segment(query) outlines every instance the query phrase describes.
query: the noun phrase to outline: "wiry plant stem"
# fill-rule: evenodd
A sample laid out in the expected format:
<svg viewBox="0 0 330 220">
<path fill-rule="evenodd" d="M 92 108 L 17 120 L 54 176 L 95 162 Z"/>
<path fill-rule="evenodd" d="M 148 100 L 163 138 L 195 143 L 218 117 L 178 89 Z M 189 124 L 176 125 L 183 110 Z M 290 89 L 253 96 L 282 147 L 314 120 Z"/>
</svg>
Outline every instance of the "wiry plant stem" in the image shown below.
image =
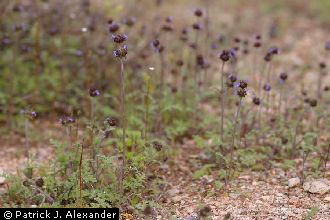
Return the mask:
<svg viewBox="0 0 330 220">
<path fill-rule="evenodd" d="M 269 114 L 270 100 L 270 92 L 272 91 L 266 91 L 267 95 L 266 96 L 266 110 L 267 120 L 269 115 L 268 112 Z M 271 84 L 270 83 L 270 77 L 272 68 L 272 64 L 270 60 L 269 64 L 269 68 L 267 74 L 267 83 Z"/>
<path fill-rule="evenodd" d="M 321 89 L 322 87 L 322 77 L 323 79 L 322 74 L 323 74 L 322 69 L 320 73 L 319 73 L 317 85 L 317 96 L 319 100 L 321 99 L 322 95 Z"/>
<path fill-rule="evenodd" d="M 29 155 L 29 144 L 28 133 L 28 129 L 29 123 L 27 118 L 26 117 L 24 124 L 25 140 L 25 154 L 29 163 L 30 160 Z"/>
<path fill-rule="evenodd" d="M 283 89 L 284 85 L 281 84 L 280 87 L 280 95 L 279 99 L 278 114 L 279 119 L 281 116 L 282 101 L 283 93 Z"/>
<path fill-rule="evenodd" d="M 196 94 L 195 94 L 197 97 L 198 85 L 198 68 L 197 59 L 196 61 L 198 54 L 198 48 L 199 50 L 198 43 L 199 33 L 197 30 L 195 37 L 195 47 L 196 45 L 195 51 L 195 55 L 194 59 L 195 64 L 194 69 L 194 86 Z"/>
<path fill-rule="evenodd" d="M 234 120 L 234 127 L 232 135 L 232 141 L 230 149 L 230 153 L 229 168 L 225 171 L 227 171 L 226 180 L 226 184 L 227 184 L 231 175 L 231 172 L 233 168 L 232 162 L 233 164 L 233 158 L 235 143 L 236 136 L 236 132 L 238 121 L 239 116 L 242 102 L 242 98 L 240 98 L 239 104 L 237 110 Z"/>
<path fill-rule="evenodd" d="M 263 75 L 265 70 L 267 66 L 267 64 L 265 61 L 261 72 L 260 73 L 259 83 L 258 88 L 259 96 L 261 97 L 262 84 L 263 80 Z"/>
<path fill-rule="evenodd" d="M 149 101 L 150 85 L 150 78 L 148 78 L 147 83 L 147 88 L 145 98 L 145 126 L 144 137 L 146 143 L 148 139 L 147 140 L 148 127 L 149 111 Z"/>
<path fill-rule="evenodd" d="M 83 184 L 82 171 L 82 167 L 83 151 L 83 145 L 82 143 L 81 148 L 80 160 L 79 167 L 79 172 L 80 180 L 79 178 L 80 190 L 80 201 L 82 201 L 82 194 Z"/>
<path fill-rule="evenodd" d="M 165 69 L 164 58 L 162 54 L 163 53 L 159 53 L 160 65 L 160 87 L 161 97 L 163 96 L 165 79 L 164 76 L 165 78 L 165 72 L 164 74 Z"/>
<path fill-rule="evenodd" d="M 224 110 L 225 112 L 224 103 L 225 96 L 224 79 L 224 70 L 225 62 L 222 62 L 221 69 L 221 119 L 220 130 L 220 134 L 221 140 L 223 140 L 224 130 Z"/>
<path fill-rule="evenodd" d="M 122 159 L 123 161 L 120 174 L 120 191 L 123 192 L 124 173 L 125 172 L 126 160 L 126 118 L 125 99 L 125 87 L 124 68 L 124 64 L 122 59 L 120 59 L 121 63 L 121 74 L 120 72 L 121 80 L 121 109 L 122 127 L 123 131 L 122 136 L 122 145 L 123 157 Z"/>
<path fill-rule="evenodd" d="M 91 99 L 91 104 L 90 102 L 91 106 L 90 109 L 91 113 L 90 111 L 91 116 L 90 114 L 91 120 L 90 118 L 91 122 L 91 145 L 92 153 L 92 157 L 95 161 L 96 154 L 95 150 L 96 150 L 94 146 L 94 101 L 92 97 Z"/>
</svg>

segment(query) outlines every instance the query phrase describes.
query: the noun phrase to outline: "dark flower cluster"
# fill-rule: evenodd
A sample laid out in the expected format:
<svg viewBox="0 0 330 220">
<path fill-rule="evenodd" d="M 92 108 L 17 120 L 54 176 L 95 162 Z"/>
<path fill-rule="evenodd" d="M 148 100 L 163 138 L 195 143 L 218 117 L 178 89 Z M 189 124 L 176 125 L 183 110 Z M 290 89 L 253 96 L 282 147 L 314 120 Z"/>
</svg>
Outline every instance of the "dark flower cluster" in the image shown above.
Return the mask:
<svg viewBox="0 0 330 220">
<path fill-rule="evenodd" d="M 270 84 L 266 83 L 263 88 L 266 92 L 268 92 L 272 89 L 271 88 Z"/>
<path fill-rule="evenodd" d="M 181 32 L 180 39 L 183 43 L 184 42 L 188 41 L 188 37 L 187 34 L 188 32 L 186 28 L 183 28 Z"/>
<path fill-rule="evenodd" d="M 202 25 L 199 23 L 194 23 L 192 26 L 193 29 L 196 30 L 201 30 L 202 29 Z"/>
<path fill-rule="evenodd" d="M 183 60 L 179 59 L 181 60 L 177 60 L 176 65 L 180 67 L 184 65 L 184 64 Z"/>
<path fill-rule="evenodd" d="M 203 11 L 201 9 L 197 9 L 194 11 L 194 15 L 197 17 L 199 17 L 203 16 Z"/>
<path fill-rule="evenodd" d="M 157 39 L 155 39 L 152 43 L 152 47 L 158 52 L 160 53 L 164 51 L 164 46 L 162 45 L 161 44 L 159 40 Z"/>
<path fill-rule="evenodd" d="M 109 117 L 105 119 L 104 123 L 107 125 L 111 127 L 114 127 L 118 125 L 118 120 L 116 118 L 112 117 Z"/>
<path fill-rule="evenodd" d="M 273 56 L 279 54 L 279 49 L 276 47 L 272 47 L 270 48 L 269 48 L 264 58 L 264 59 L 266 62 L 270 62 L 272 60 Z"/>
<path fill-rule="evenodd" d="M 237 93 L 237 95 L 241 98 L 242 98 L 246 97 L 247 93 L 247 88 L 248 84 L 245 80 L 241 80 L 237 83 L 236 87 L 238 88 Z"/>
<path fill-rule="evenodd" d="M 68 116 L 62 116 L 60 119 L 60 123 L 64 126 L 68 125 L 73 124 L 76 122 L 75 118 Z"/>
<path fill-rule="evenodd" d="M 309 103 L 311 107 L 316 107 L 317 105 L 317 100 L 315 99 L 311 99 L 310 98 Z"/>
<path fill-rule="evenodd" d="M 166 32 L 170 32 L 174 30 L 173 26 L 171 24 L 165 23 L 167 24 L 163 24 L 162 29 L 162 30 Z"/>
<path fill-rule="evenodd" d="M 96 88 L 90 88 L 89 91 L 89 95 L 92 97 L 96 97 L 100 95 L 99 89 L 98 91 Z"/>
<path fill-rule="evenodd" d="M 255 105 L 259 106 L 261 102 L 260 100 L 261 99 L 257 97 L 253 97 L 253 101 L 252 99 L 254 105 Z"/>
<path fill-rule="evenodd" d="M 126 34 L 119 34 L 115 35 L 112 35 L 112 38 L 115 43 L 120 44 L 124 42 L 128 39 Z"/>
<path fill-rule="evenodd" d="M 128 51 L 127 46 L 128 45 L 124 45 L 124 46 L 119 48 L 115 50 L 114 51 L 113 53 L 114 57 L 121 58 L 125 58 L 127 54 Z"/>
<path fill-rule="evenodd" d="M 21 114 L 26 116 L 27 118 L 31 120 L 35 120 L 38 116 L 38 113 L 34 111 L 24 110 L 23 111 L 22 109 Z"/>
<path fill-rule="evenodd" d="M 280 78 L 284 83 L 286 81 L 288 77 L 287 73 L 283 72 L 281 73 L 280 74 Z"/>
<path fill-rule="evenodd" d="M 234 83 L 237 81 L 237 77 L 235 75 L 231 74 L 228 76 L 227 85 L 227 86 L 231 88 L 234 87 Z"/>
<path fill-rule="evenodd" d="M 120 27 L 117 23 L 113 23 L 113 21 L 109 26 L 109 32 L 112 33 L 116 33 L 120 28 Z"/>
<path fill-rule="evenodd" d="M 157 141 L 156 140 L 153 144 L 153 146 L 157 151 L 161 151 L 163 147 L 161 143 Z"/>
<path fill-rule="evenodd" d="M 325 69 L 327 66 L 325 62 L 321 62 L 319 63 L 320 69 Z"/>
<path fill-rule="evenodd" d="M 221 54 L 220 53 L 219 57 L 223 62 L 226 62 L 230 60 L 231 59 L 236 57 L 236 54 L 233 49 L 229 49 L 231 50 L 223 50 Z"/>
<path fill-rule="evenodd" d="M 203 55 L 199 54 L 196 56 L 196 62 L 198 66 L 203 67 L 205 63 Z"/>
<path fill-rule="evenodd" d="M 255 41 L 253 45 L 255 48 L 260 48 L 262 46 L 261 39 L 261 35 L 256 35 L 255 37 Z"/>
</svg>

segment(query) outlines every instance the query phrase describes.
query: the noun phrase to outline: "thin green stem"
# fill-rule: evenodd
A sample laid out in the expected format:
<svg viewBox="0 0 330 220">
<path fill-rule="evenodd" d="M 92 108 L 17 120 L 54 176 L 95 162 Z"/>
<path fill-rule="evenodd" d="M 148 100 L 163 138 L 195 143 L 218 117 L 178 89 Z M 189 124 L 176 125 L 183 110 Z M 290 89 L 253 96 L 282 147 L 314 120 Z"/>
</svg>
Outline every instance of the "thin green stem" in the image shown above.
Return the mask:
<svg viewBox="0 0 330 220">
<path fill-rule="evenodd" d="M 224 101 L 225 97 L 224 78 L 224 70 L 225 62 L 222 62 L 221 71 L 221 119 L 220 130 L 220 134 L 221 140 L 223 140 L 224 130 L 224 114 L 225 108 L 224 106 L 225 100 Z"/>
<path fill-rule="evenodd" d="M 28 164 L 30 160 L 29 155 L 29 146 L 28 131 L 29 123 L 27 118 L 26 117 L 24 124 L 25 140 L 25 154 L 28 160 Z"/>
<path fill-rule="evenodd" d="M 150 85 L 150 78 L 148 78 L 147 83 L 147 88 L 145 98 L 145 125 L 144 138 L 146 143 L 148 140 L 147 135 L 148 131 L 148 127 L 149 111 L 149 101 Z"/>
<path fill-rule="evenodd" d="M 230 153 L 229 168 L 227 169 L 226 182 L 227 184 L 229 180 L 229 179 L 231 175 L 231 172 L 233 168 L 232 162 L 233 164 L 233 159 L 235 143 L 236 135 L 236 131 L 238 123 L 238 120 L 242 103 L 242 98 L 240 98 L 239 104 L 237 110 L 234 120 L 234 127 L 232 135 L 232 141 L 230 149 Z"/>
<path fill-rule="evenodd" d="M 122 159 L 123 161 L 121 169 L 120 186 L 120 191 L 123 192 L 124 173 L 125 172 L 126 160 L 126 118 L 125 99 L 125 87 L 124 68 L 124 64 L 122 58 L 121 61 L 121 74 L 120 72 L 121 80 L 121 109 L 122 127 L 122 151 L 123 157 Z"/>
</svg>

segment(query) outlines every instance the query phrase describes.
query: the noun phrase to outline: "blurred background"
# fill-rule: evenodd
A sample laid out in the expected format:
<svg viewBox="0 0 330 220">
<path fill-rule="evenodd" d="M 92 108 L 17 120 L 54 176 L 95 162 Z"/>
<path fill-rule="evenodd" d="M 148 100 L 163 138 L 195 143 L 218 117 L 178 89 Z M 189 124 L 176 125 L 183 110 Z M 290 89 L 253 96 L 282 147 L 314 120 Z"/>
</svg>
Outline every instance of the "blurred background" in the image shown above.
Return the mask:
<svg viewBox="0 0 330 220">
<path fill-rule="evenodd" d="M 312 57 L 320 56 L 319 52 L 323 45 L 315 43 L 325 41 L 330 28 L 330 0 L 269 0 L 265 1 L 253 0 L 233 0 L 229 1 L 211 0 L 114 0 L 110 1 L 100 0 L 72 0 L 68 1 L 56 0 L 0 0 L 0 51 L 0 121 L 2 130 L 8 131 L 8 127 L 14 128 L 21 110 L 30 108 L 40 113 L 40 118 L 54 114 L 55 116 L 80 111 L 83 115 L 89 102 L 85 92 L 92 87 L 98 87 L 103 95 L 99 101 L 106 104 L 100 110 L 100 115 L 116 114 L 116 97 L 118 96 L 119 66 L 112 54 L 114 48 L 108 29 L 108 20 L 112 19 L 121 25 L 120 32 L 128 34 L 129 53 L 126 61 L 129 81 L 133 82 L 127 90 L 134 91 L 142 80 L 141 73 L 158 62 L 150 47 L 150 42 L 159 35 L 167 17 L 173 20 L 173 33 L 166 36 L 169 64 L 181 48 L 177 42 L 181 31 L 185 28 L 191 29 L 191 24 L 197 21 L 192 12 L 197 8 L 203 8 L 207 14 L 207 20 L 209 27 L 209 48 L 213 44 L 214 53 L 210 52 L 209 62 L 216 62 L 216 52 L 230 44 L 228 39 L 235 37 L 244 37 L 260 34 L 271 40 L 269 44 L 281 44 L 281 48 L 285 53 L 280 60 L 292 68 L 296 65 L 303 65 L 307 69 L 314 64 L 310 62 Z M 188 35 L 193 40 L 193 34 Z"/>
</svg>

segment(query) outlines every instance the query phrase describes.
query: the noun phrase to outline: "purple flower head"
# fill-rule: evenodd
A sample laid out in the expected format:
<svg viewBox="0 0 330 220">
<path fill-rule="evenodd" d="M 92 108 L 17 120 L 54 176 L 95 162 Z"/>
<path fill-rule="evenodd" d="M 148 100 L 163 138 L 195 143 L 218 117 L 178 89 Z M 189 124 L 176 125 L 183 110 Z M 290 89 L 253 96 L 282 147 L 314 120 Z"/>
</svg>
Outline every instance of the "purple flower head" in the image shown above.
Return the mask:
<svg viewBox="0 0 330 220">
<path fill-rule="evenodd" d="M 237 81 L 237 77 L 235 75 L 231 74 L 230 74 L 228 78 L 232 83 L 235 83 Z"/>
<path fill-rule="evenodd" d="M 117 126 L 118 124 L 118 122 L 116 118 L 112 117 L 109 117 L 105 119 L 104 123 L 110 126 L 111 127 Z"/>
<path fill-rule="evenodd" d="M 266 62 L 270 62 L 272 58 L 272 54 L 271 53 L 267 53 L 264 58 L 264 59 Z"/>
<path fill-rule="evenodd" d="M 115 43 L 120 44 L 126 41 L 128 38 L 126 34 L 119 34 L 115 35 L 112 35 L 112 38 Z"/>
<path fill-rule="evenodd" d="M 76 49 L 75 54 L 77 57 L 82 57 L 83 55 L 83 51 L 79 50 L 77 50 Z"/>
<path fill-rule="evenodd" d="M 127 46 L 128 45 L 124 45 L 124 46 L 113 51 L 113 53 L 114 57 L 119 58 L 125 58 L 127 54 L 128 51 Z"/>
<path fill-rule="evenodd" d="M 247 81 L 244 80 L 240 80 L 239 83 L 239 87 L 243 89 L 246 89 L 248 85 Z"/>
<path fill-rule="evenodd" d="M 115 33 L 119 30 L 120 26 L 116 23 L 111 23 L 109 26 L 109 32 L 111 33 Z"/>
<path fill-rule="evenodd" d="M 170 32 L 174 30 L 173 26 L 169 23 L 167 23 L 163 25 L 162 28 L 163 31 Z"/>
<path fill-rule="evenodd" d="M 272 54 L 270 55 L 275 55 L 279 54 L 279 49 L 276 47 L 272 47 L 270 48 L 269 48 L 267 53 Z"/>
<path fill-rule="evenodd" d="M 254 104 L 258 106 L 259 104 L 260 106 L 261 100 L 260 102 L 260 98 L 256 97 L 252 97 L 254 98 L 252 100 Z"/>
<path fill-rule="evenodd" d="M 212 43 L 211 45 L 211 49 L 216 50 L 214 49 L 218 49 L 218 47 L 217 43 Z"/>
<path fill-rule="evenodd" d="M 194 15 L 198 17 L 201 17 L 203 15 L 203 11 L 201 9 L 197 9 L 194 11 Z"/>
<path fill-rule="evenodd" d="M 237 95 L 242 98 L 246 97 L 247 93 L 248 92 L 244 89 L 240 88 L 237 90 Z"/>
<path fill-rule="evenodd" d="M 220 53 L 219 57 L 223 62 L 226 62 L 230 60 L 231 59 L 236 57 L 236 54 L 234 49 L 229 49 L 231 50 L 223 50 L 221 54 Z"/>
<path fill-rule="evenodd" d="M 266 83 L 263 88 L 264 88 L 265 91 L 268 92 L 272 89 L 271 88 L 270 84 Z"/>
<path fill-rule="evenodd" d="M 201 30 L 202 29 L 202 25 L 198 23 L 194 23 L 192 26 L 194 30 Z"/>
<path fill-rule="evenodd" d="M 228 76 L 228 78 L 227 83 L 226 83 L 228 87 L 233 88 L 231 87 L 235 87 L 235 82 L 237 81 L 237 77 L 235 75 L 231 74 Z"/>
<path fill-rule="evenodd" d="M 62 125 L 64 126 L 69 125 L 75 123 L 76 119 L 75 121 L 75 118 L 68 116 L 62 116 L 59 120 Z"/>
<path fill-rule="evenodd" d="M 234 40 L 235 43 L 240 43 L 241 41 L 242 40 L 238 37 L 235 37 Z"/>
<path fill-rule="evenodd" d="M 205 63 L 203 55 L 199 54 L 196 56 L 196 61 L 197 65 L 202 66 L 205 64 Z"/>
<path fill-rule="evenodd" d="M 30 115 L 32 118 L 36 118 L 38 116 L 37 112 L 33 111 L 31 113 L 30 111 Z"/>
<path fill-rule="evenodd" d="M 288 77 L 287 73 L 283 72 L 280 74 L 280 78 L 282 81 L 286 81 Z"/>
<path fill-rule="evenodd" d="M 328 51 L 330 51 L 330 41 L 325 44 L 325 49 Z"/>
<path fill-rule="evenodd" d="M 325 62 L 321 62 L 320 61 L 319 66 L 321 69 L 325 69 L 327 66 Z"/>
<path fill-rule="evenodd" d="M 261 42 L 255 42 L 254 45 L 255 48 L 260 48 L 262 46 Z"/>
<path fill-rule="evenodd" d="M 237 53 L 236 52 L 235 48 L 230 49 L 229 51 L 231 58 L 236 58 Z"/>
<path fill-rule="evenodd" d="M 152 43 L 152 45 L 156 48 L 158 48 L 160 44 L 160 41 L 157 39 L 155 39 Z"/>
<path fill-rule="evenodd" d="M 89 95 L 92 97 L 96 97 L 100 95 L 99 89 L 98 91 L 96 88 L 90 88 L 89 91 Z"/>
<path fill-rule="evenodd" d="M 312 107 L 316 107 L 317 105 L 317 100 L 315 99 L 311 99 L 309 102 L 310 106 Z"/>
</svg>

